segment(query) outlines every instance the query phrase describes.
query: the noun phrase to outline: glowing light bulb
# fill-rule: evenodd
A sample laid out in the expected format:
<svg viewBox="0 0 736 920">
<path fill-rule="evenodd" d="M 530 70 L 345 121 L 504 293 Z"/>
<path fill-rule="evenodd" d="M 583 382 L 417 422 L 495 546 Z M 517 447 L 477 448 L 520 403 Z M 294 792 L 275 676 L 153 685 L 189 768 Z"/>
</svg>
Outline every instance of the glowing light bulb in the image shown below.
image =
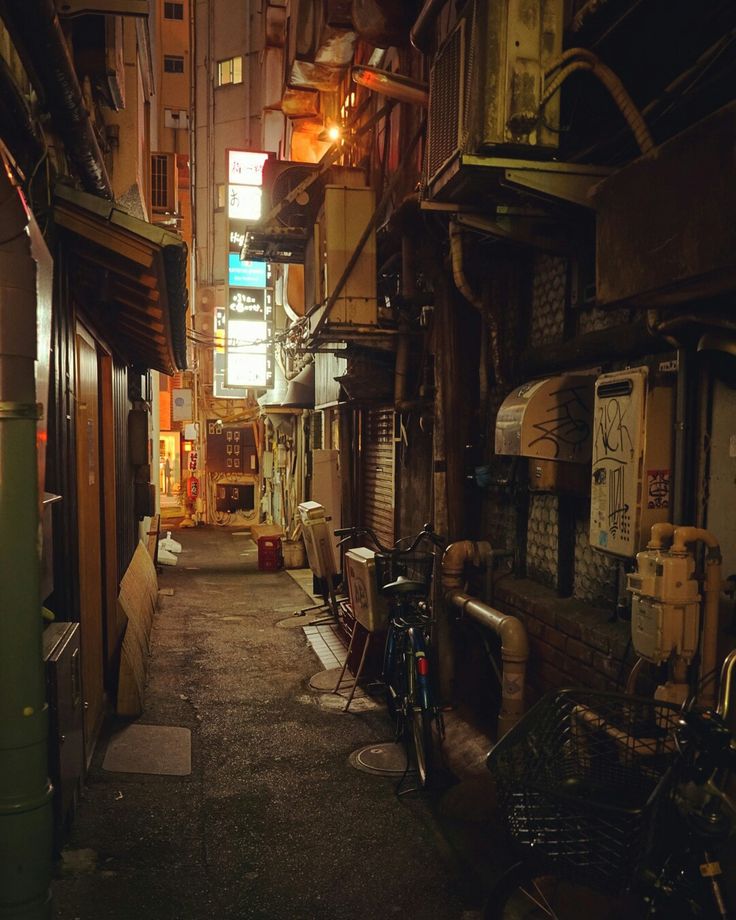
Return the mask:
<svg viewBox="0 0 736 920">
<path fill-rule="evenodd" d="M 340 127 L 336 125 L 333 125 L 328 128 L 327 134 L 329 139 L 333 142 L 337 142 L 341 137 L 341 131 Z"/>
</svg>

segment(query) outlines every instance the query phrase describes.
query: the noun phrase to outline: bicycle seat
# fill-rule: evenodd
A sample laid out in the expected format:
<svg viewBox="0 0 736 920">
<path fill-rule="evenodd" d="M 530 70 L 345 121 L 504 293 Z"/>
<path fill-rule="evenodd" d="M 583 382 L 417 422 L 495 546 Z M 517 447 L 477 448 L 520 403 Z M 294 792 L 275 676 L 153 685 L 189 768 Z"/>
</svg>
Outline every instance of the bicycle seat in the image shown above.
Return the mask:
<svg viewBox="0 0 736 920">
<path fill-rule="evenodd" d="M 401 574 L 396 580 L 383 586 L 381 593 L 390 596 L 396 596 L 406 594 L 426 594 L 427 588 L 425 583 L 409 579 Z"/>
</svg>

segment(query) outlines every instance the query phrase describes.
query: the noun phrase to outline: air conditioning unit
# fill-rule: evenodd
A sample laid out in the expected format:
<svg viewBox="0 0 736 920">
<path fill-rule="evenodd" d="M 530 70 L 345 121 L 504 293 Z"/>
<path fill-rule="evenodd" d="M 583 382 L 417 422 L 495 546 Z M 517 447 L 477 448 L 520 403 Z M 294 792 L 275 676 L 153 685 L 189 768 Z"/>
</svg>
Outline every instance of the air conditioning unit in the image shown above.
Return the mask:
<svg viewBox="0 0 736 920">
<path fill-rule="evenodd" d="M 590 542 L 594 548 L 617 556 L 631 558 L 647 543 L 652 524 L 671 519 L 671 479 L 673 422 L 673 385 L 662 376 L 655 378 L 646 366 L 599 375 L 595 385 L 591 485 Z"/>
<path fill-rule="evenodd" d="M 330 579 L 337 573 L 333 548 L 332 536 L 325 515 L 325 507 L 314 501 L 300 503 L 298 508 L 302 526 L 302 530 L 310 568 L 316 577 Z"/>
<path fill-rule="evenodd" d="M 388 621 L 388 606 L 386 598 L 378 593 L 375 572 L 375 552 L 364 546 L 349 550 L 345 555 L 345 568 L 352 611 L 357 621 L 369 632 L 378 632 L 386 629 Z"/>
<path fill-rule="evenodd" d="M 545 108 L 543 123 L 538 117 L 545 69 L 561 53 L 563 30 L 563 0 L 469 0 L 457 23 L 438 53 L 430 75 L 425 195 L 428 199 L 452 197 L 452 189 L 444 187 L 461 169 L 472 170 L 483 164 L 472 163 L 473 158 L 502 153 L 525 157 L 550 156 L 558 146 L 559 96 L 554 97 Z"/>
</svg>

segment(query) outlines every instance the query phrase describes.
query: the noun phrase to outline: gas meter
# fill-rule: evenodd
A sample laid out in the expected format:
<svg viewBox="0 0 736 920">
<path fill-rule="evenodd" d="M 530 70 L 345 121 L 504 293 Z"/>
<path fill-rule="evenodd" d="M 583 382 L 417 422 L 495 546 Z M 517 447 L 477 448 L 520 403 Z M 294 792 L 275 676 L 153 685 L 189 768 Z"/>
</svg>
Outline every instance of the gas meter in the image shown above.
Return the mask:
<svg viewBox="0 0 736 920">
<path fill-rule="evenodd" d="M 648 549 L 636 555 L 636 572 L 628 575 L 627 587 L 632 594 L 632 615 L 631 626 L 633 647 L 639 656 L 655 664 L 666 663 L 673 655 L 690 664 L 698 648 L 700 603 L 699 585 L 695 577 L 695 561 L 691 553 L 674 553 L 660 549 Z"/>
</svg>

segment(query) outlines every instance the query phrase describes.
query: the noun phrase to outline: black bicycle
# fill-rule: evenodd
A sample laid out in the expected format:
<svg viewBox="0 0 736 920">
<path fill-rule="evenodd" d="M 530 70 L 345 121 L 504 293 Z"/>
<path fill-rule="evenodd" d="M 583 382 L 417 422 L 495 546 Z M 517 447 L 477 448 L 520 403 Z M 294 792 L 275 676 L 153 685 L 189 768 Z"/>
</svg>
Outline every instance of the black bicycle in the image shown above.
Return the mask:
<svg viewBox="0 0 736 920">
<path fill-rule="evenodd" d="M 500 810 L 508 832 L 519 853 L 518 861 L 495 883 L 485 907 L 484 920 L 591 917 L 597 920 L 661 917 L 670 920 L 725 918 L 734 916 L 728 909 L 727 876 L 719 854 L 736 826 L 736 808 L 727 791 L 736 759 L 736 745 L 726 723 L 732 674 L 736 666 L 736 649 L 725 661 L 717 711 L 682 708 L 652 699 L 574 690 L 557 691 L 545 697 L 492 749 L 487 762 L 496 780 Z"/>
<path fill-rule="evenodd" d="M 370 528 L 345 528 L 334 531 L 344 542 L 366 535 L 376 547 L 375 568 L 377 588 L 389 600 L 389 620 L 382 672 L 388 708 L 396 723 L 396 735 L 407 747 L 407 770 L 410 763 L 415 765 L 419 784 L 423 789 L 431 784 L 436 769 L 435 730 L 441 739 L 443 731 L 441 714 L 437 705 L 433 686 L 431 652 L 432 608 L 429 600 L 437 548 L 444 548 L 444 542 L 427 524 L 415 537 L 399 539 L 392 547 L 385 547 Z M 421 550 L 421 544 L 429 545 L 430 549 Z"/>
</svg>

